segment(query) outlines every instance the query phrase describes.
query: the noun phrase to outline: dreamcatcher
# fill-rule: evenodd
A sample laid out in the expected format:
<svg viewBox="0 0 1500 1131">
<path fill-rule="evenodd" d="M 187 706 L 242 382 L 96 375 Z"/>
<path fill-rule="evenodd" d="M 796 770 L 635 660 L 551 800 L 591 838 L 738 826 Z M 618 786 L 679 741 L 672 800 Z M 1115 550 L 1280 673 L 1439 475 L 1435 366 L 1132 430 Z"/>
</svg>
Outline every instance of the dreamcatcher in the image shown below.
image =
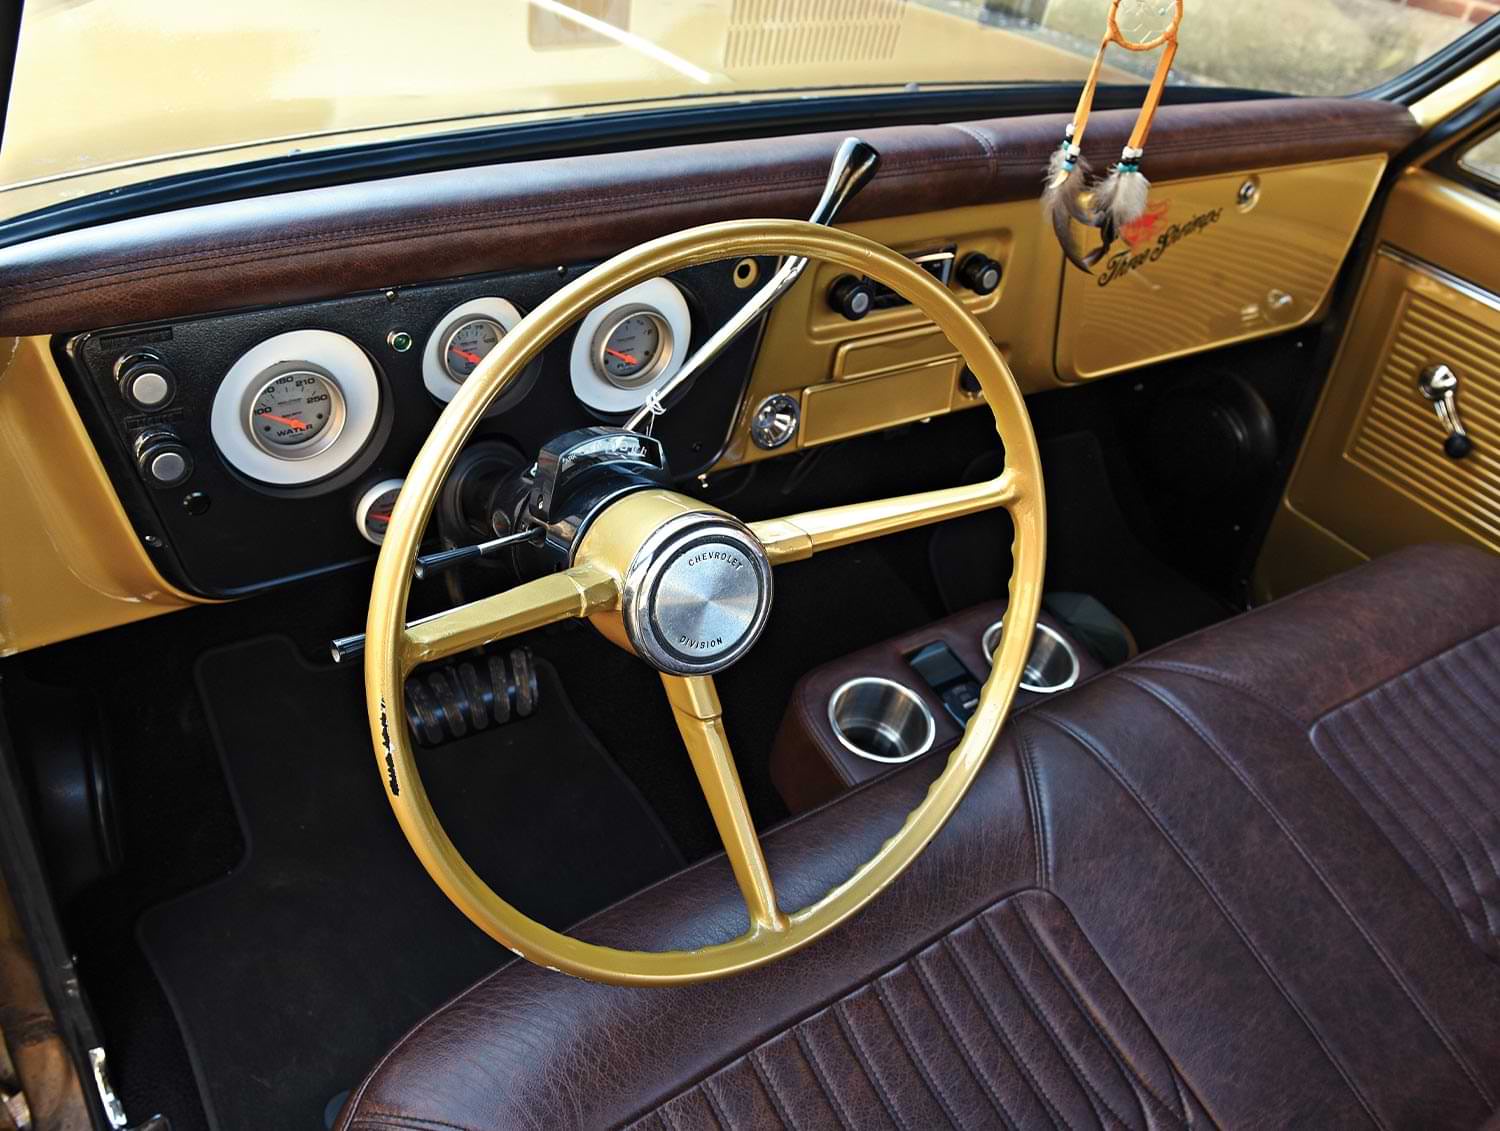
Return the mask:
<svg viewBox="0 0 1500 1131">
<path fill-rule="evenodd" d="M 1043 199 L 1044 206 L 1067 258 L 1082 269 L 1090 272 L 1122 228 L 1139 218 L 1146 211 L 1150 185 L 1141 170 L 1146 141 L 1178 49 L 1178 32 L 1183 16 L 1183 0 L 1110 0 L 1106 32 L 1085 84 L 1077 110 L 1063 143 L 1050 160 Z M 1094 189 L 1091 200 L 1085 202 L 1091 171 L 1082 154 L 1082 144 L 1107 50 L 1111 43 L 1140 54 L 1165 48 L 1134 130 L 1118 162 Z M 1071 221 L 1104 230 L 1104 247 L 1084 258 L 1074 244 Z"/>
</svg>

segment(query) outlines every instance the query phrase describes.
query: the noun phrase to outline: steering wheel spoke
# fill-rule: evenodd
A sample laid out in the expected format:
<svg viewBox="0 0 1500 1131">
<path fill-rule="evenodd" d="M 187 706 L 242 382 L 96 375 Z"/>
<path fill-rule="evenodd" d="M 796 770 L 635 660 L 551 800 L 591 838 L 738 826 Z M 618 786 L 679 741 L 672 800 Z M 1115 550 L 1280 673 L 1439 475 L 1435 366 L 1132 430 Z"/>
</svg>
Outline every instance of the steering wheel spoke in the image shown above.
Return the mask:
<svg viewBox="0 0 1500 1131">
<path fill-rule="evenodd" d="M 750 915 L 751 933 L 784 932 L 790 924 L 778 907 L 770 874 L 751 816 L 722 721 L 722 709 L 712 677 L 682 677 L 663 674 L 662 679 L 679 728 Z"/>
<path fill-rule="evenodd" d="M 812 511 L 793 516 L 749 524 L 752 531 L 762 543 L 771 562 L 777 564 L 806 560 L 816 553 L 915 528 L 1000 507 L 1012 509 L 1025 498 L 1022 482 L 1014 470 L 1008 469 L 997 478 L 982 483 Z"/>
<path fill-rule="evenodd" d="M 591 615 L 616 607 L 620 593 L 614 576 L 590 565 L 580 565 L 416 622 L 406 628 L 401 643 L 403 663 L 405 670 L 559 621 Z"/>
</svg>

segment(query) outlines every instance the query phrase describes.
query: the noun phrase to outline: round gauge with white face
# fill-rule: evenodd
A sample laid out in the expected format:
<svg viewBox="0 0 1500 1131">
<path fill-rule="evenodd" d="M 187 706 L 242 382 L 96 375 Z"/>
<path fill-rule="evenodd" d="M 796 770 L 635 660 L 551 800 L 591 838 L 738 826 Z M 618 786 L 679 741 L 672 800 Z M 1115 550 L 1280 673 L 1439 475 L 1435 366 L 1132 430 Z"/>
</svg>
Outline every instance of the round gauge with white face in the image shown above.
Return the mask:
<svg viewBox="0 0 1500 1131">
<path fill-rule="evenodd" d="M 253 398 L 248 425 L 252 438 L 265 450 L 276 456 L 295 458 L 323 450 L 336 438 L 343 416 L 343 399 L 336 384 L 329 378 L 317 372 L 295 370 L 274 377 L 265 383 Z"/>
<path fill-rule="evenodd" d="M 514 304 L 503 298 L 488 296 L 467 301 L 451 309 L 439 319 L 429 335 L 422 356 L 422 377 L 424 386 L 438 401 L 449 402 L 483 361 L 521 321 L 523 315 Z M 540 373 L 542 360 L 538 356 L 506 388 L 490 407 L 487 413 L 494 414 L 515 406 L 530 390 Z"/>
<path fill-rule="evenodd" d="M 475 369 L 484 358 L 500 341 L 506 332 L 504 327 L 492 317 L 476 316 L 461 321 L 450 330 L 442 346 L 442 356 L 444 369 L 454 382 L 461 384 Z"/>
<path fill-rule="evenodd" d="M 380 414 L 381 386 L 372 363 L 361 347 L 342 335 L 325 330 L 297 330 L 267 339 L 243 354 L 228 371 L 215 394 L 210 416 L 212 436 L 225 460 L 245 476 L 273 486 L 300 486 L 337 474 L 356 461 L 375 432 Z"/>
<path fill-rule="evenodd" d="M 674 345 L 672 331 L 663 315 L 653 308 L 643 306 L 635 308 L 627 307 L 616 312 L 602 324 L 596 336 L 595 361 L 601 375 L 612 384 L 623 389 L 632 389 L 650 383 L 671 360 Z"/>
<path fill-rule="evenodd" d="M 583 404 L 601 415 L 627 414 L 635 411 L 683 366 L 691 336 L 691 317 L 686 299 L 674 281 L 660 277 L 628 289 L 594 308 L 580 323 L 571 352 L 570 365 L 574 393 Z"/>
</svg>

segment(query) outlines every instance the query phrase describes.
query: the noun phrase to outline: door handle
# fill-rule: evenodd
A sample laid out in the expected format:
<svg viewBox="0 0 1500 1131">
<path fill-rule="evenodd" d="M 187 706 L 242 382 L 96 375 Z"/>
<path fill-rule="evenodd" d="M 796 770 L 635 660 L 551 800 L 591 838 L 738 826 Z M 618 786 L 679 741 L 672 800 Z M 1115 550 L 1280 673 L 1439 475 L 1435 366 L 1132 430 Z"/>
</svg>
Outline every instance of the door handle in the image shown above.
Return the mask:
<svg viewBox="0 0 1500 1131">
<path fill-rule="evenodd" d="M 1426 369 L 1418 378 L 1417 386 L 1422 395 L 1432 404 L 1440 423 L 1447 433 L 1443 451 L 1450 459 L 1461 460 L 1473 451 L 1473 443 L 1461 421 L 1457 400 L 1461 381 L 1457 373 L 1447 365 L 1439 364 Z"/>
</svg>

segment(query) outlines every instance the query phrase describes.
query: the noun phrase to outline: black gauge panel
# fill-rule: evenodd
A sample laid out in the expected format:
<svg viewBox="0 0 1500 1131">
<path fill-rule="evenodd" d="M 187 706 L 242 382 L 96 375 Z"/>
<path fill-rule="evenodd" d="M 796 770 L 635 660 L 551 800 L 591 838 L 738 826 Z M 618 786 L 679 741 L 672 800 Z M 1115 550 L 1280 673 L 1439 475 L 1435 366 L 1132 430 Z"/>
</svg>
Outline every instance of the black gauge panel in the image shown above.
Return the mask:
<svg viewBox="0 0 1500 1131">
<path fill-rule="evenodd" d="M 96 331 L 56 341 L 60 366 L 134 528 L 166 578 L 189 592 L 217 598 L 248 593 L 291 579 L 368 560 L 375 553 L 357 510 L 375 485 L 402 478 L 444 406 L 424 386 L 422 350 L 417 348 L 458 305 L 483 296 L 502 296 L 525 313 L 587 269 L 579 268 L 480 276 L 444 283 L 365 293 L 308 305 L 237 312 L 176 322 Z M 361 447 L 334 462 L 328 475 L 305 483 L 305 468 L 344 430 L 338 383 L 316 364 L 298 368 L 295 357 L 232 405 L 257 448 L 282 466 L 302 468 L 278 484 L 247 475 L 253 456 L 226 459 L 211 429 L 216 393 L 237 362 L 263 342 L 299 331 L 321 331 L 347 339 L 372 363 L 379 389 L 377 415 Z M 753 365 L 757 334 L 751 331 L 721 356 L 656 425 L 675 475 L 686 480 L 713 464 L 727 440 Z M 533 454 L 551 438 L 587 424 L 619 422 L 586 409 L 574 395 L 570 374 L 571 333 L 547 349 L 539 376 L 522 401 L 484 418 L 474 438 L 498 440 Z M 691 304 L 693 348 L 737 310 L 747 296 L 733 284 L 731 262 L 690 269 L 671 276 Z M 174 376 L 175 393 L 153 411 L 122 395 L 115 367 L 123 357 L 145 357 Z M 191 474 L 183 481 L 152 482 L 152 462 L 139 459 L 138 440 L 165 432 L 190 455 Z M 463 377 L 501 336 L 476 319 L 449 335 Z"/>
</svg>

